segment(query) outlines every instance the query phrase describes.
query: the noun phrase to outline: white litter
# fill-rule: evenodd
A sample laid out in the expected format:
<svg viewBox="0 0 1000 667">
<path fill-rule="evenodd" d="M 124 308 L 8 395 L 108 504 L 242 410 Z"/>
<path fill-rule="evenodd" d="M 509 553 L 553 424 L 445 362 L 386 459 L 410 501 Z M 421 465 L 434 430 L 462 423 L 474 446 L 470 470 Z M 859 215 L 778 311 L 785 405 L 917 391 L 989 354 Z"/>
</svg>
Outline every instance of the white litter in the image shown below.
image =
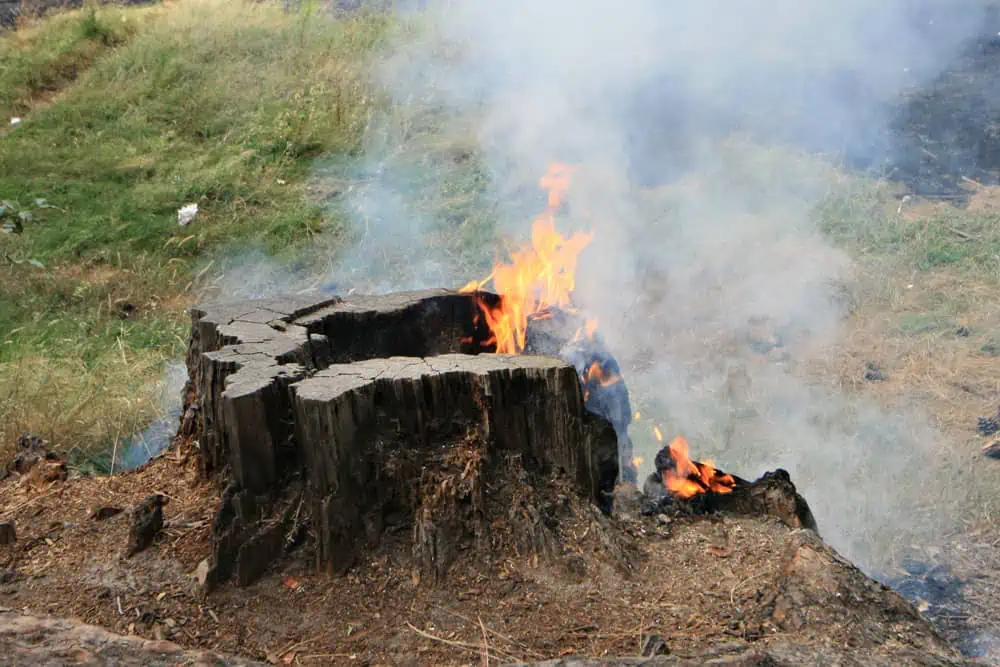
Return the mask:
<svg viewBox="0 0 1000 667">
<path fill-rule="evenodd" d="M 188 225 L 190 223 L 194 220 L 198 212 L 198 204 L 188 204 L 178 210 L 178 224 L 182 226 Z"/>
<path fill-rule="evenodd" d="M 22 121 L 23 120 L 19 117 L 14 117 L 10 119 L 10 125 L 14 126 L 19 125 Z"/>
</svg>

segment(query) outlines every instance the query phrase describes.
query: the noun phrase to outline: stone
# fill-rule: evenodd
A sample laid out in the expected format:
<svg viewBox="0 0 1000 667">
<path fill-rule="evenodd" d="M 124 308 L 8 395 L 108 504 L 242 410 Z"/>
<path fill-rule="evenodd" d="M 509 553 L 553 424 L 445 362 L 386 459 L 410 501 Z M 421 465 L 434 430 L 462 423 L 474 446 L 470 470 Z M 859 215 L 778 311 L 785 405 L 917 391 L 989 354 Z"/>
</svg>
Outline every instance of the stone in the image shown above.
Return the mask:
<svg viewBox="0 0 1000 667">
<path fill-rule="evenodd" d="M 70 619 L 48 617 L 44 618 L 7 609 L 0 608 L 0 655 L 4 656 L 3 664 L 18 665 L 62 665 L 75 664 L 98 665 L 116 665 L 120 667 L 173 667 L 177 665 L 212 665 L 218 667 L 265 667 L 266 664 L 249 659 L 223 655 L 210 651 L 185 649 L 171 641 L 143 639 L 139 637 L 114 634 L 101 628 Z"/>
</svg>

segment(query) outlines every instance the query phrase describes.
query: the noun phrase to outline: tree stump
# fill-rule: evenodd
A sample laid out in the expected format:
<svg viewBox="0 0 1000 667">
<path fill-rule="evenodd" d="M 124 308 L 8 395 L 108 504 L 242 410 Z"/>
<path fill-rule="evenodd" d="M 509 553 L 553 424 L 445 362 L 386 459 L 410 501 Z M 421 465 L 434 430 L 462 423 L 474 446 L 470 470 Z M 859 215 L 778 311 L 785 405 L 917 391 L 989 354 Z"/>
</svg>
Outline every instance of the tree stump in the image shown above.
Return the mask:
<svg viewBox="0 0 1000 667">
<path fill-rule="evenodd" d="M 205 582 L 208 588 L 235 575 L 238 584 L 250 583 L 308 526 L 317 537 L 317 566 L 334 572 L 348 567 L 363 549 L 375 547 L 388 527 L 410 526 L 414 553 L 423 570 L 436 577 L 444 575 L 459 540 L 485 546 L 485 517 L 505 503 L 522 502 L 510 494 L 564 479 L 574 493 L 607 507 L 619 471 L 617 437 L 611 423 L 587 411 L 576 368 L 551 357 L 497 355 L 484 343 L 489 337 L 473 295 L 436 290 L 371 297 L 294 299 L 218 305 L 194 309 L 184 423 L 186 432 L 199 441 L 203 472 L 229 482 L 213 527 L 215 550 Z M 545 537 L 528 506 L 516 539 L 543 551 Z M 487 491 L 488 482 L 500 474 L 527 481 L 498 493 Z"/>
</svg>

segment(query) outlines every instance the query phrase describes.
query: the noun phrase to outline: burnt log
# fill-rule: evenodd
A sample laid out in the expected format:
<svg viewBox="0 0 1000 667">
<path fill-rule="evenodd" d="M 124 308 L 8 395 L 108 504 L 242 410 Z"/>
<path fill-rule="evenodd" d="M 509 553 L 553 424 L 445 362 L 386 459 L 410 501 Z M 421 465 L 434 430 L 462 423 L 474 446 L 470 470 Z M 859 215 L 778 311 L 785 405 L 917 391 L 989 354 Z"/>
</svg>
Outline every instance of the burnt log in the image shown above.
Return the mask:
<svg viewBox="0 0 1000 667">
<path fill-rule="evenodd" d="M 647 479 L 643 488 L 642 510 L 644 514 L 695 515 L 719 512 L 743 516 L 759 517 L 766 516 L 777 518 L 792 529 L 808 529 L 818 533 L 818 527 L 814 517 L 804 498 L 798 493 L 787 472 L 781 469 L 766 473 L 753 482 L 729 474 L 735 484 L 728 492 L 708 491 L 686 498 L 678 497 L 667 490 L 663 480 L 663 471 L 654 472 Z M 728 475 L 719 470 L 718 475 Z"/>
<path fill-rule="evenodd" d="M 240 585 L 252 581 L 302 533 L 304 521 L 318 539 L 317 566 L 334 572 L 344 569 L 365 549 L 377 545 L 383 533 L 404 523 L 413 529 L 414 548 L 425 568 L 439 576 L 445 572 L 455 542 L 483 531 L 484 506 L 494 501 L 480 484 L 505 465 L 540 483 L 556 478 L 569 481 L 573 492 L 608 509 L 618 472 L 617 437 L 611 423 L 587 410 L 577 371 L 563 360 L 543 356 L 479 354 L 492 351 L 476 299 L 498 297 L 436 290 L 374 297 L 331 298 L 324 296 L 281 302 L 263 301 L 196 308 L 188 354 L 189 382 L 184 436 L 198 441 L 203 473 L 228 484 L 212 530 L 214 551 L 205 579 L 207 589 L 234 576 Z M 452 479 L 455 460 L 464 456 L 471 467 Z M 538 531 L 526 525 L 524 540 L 537 542 Z M 458 512 L 455 493 L 465 495 Z"/>
</svg>

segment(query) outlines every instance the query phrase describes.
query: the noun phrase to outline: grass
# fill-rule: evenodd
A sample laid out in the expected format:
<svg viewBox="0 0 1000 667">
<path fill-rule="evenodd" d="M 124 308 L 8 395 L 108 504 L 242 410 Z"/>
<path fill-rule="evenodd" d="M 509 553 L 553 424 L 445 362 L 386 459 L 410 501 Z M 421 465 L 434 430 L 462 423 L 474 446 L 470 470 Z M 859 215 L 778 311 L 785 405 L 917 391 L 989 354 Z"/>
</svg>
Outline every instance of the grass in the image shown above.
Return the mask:
<svg viewBox="0 0 1000 667">
<path fill-rule="evenodd" d="M 908 200 L 900 202 L 895 187 L 883 182 L 875 182 L 859 179 L 846 179 L 844 187 L 825 199 L 816 212 L 823 231 L 855 256 L 864 260 L 891 261 L 893 270 L 923 272 L 946 268 L 995 283 L 1000 283 L 1000 213 L 957 208 L 949 205 L 928 206 L 911 213 Z"/>
<path fill-rule="evenodd" d="M 138 29 L 147 12 L 125 12 L 113 7 L 104 7 L 99 11 L 91 7 L 81 13 L 56 15 L 46 21 L 43 27 L 8 33 L 0 42 L 0 118 L 19 116 L 42 103 L 73 81 L 97 59 L 109 50 L 126 42 Z"/>
<path fill-rule="evenodd" d="M 308 7 L 294 13 L 261 3 L 194 0 L 144 8 L 90 7 L 49 17 L 0 36 L 0 115 L 24 117 L 20 126 L 0 129 L 0 199 L 8 232 L 0 237 L 0 447 L 9 447 L 21 430 L 37 431 L 65 450 L 96 453 L 148 421 L 156 412 L 156 381 L 166 360 L 182 357 L 188 321 L 185 310 L 199 284 L 195 279 L 213 255 L 232 245 L 251 246 L 279 256 L 322 235 L 326 251 L 334 253 L 347 228 L 339 211 L 307 196 L 306 185 L 316 157 L 351 159 L 360 153 L 366 124 L 380 102 L 369 80 L 368 61 L 400 25 L 384 15 L 362 13 L 344 21 L 317 15 Z M 176 209 L 190 202 L 199 204 L 198 218 L 188 227 L 178 227 Z M 136 312 L 122 320 L 123 304 L 134 304 Z"/>
</svg>

